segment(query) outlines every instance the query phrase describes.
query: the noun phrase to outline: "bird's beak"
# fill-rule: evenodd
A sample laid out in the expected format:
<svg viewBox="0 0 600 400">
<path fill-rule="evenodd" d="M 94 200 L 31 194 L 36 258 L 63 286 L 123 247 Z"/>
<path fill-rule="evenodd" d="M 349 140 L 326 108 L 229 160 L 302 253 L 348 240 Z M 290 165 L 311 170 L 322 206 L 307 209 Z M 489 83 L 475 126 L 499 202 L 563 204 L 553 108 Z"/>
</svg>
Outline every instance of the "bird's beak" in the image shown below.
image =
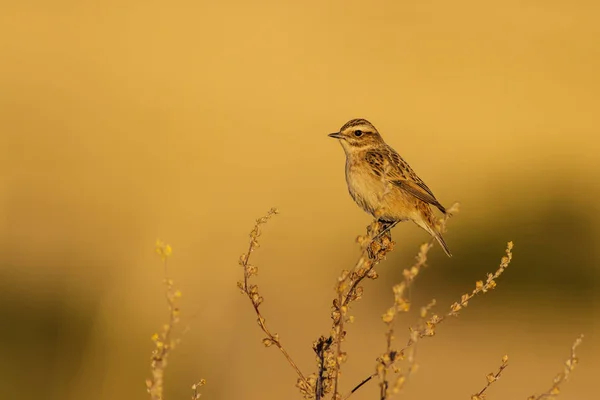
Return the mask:
<svg viewBox="0 0 600 400">
<path fill-rule="evenodd" d="M 328 135 L 329 137 L 337 139 L 343 139 L 343 137 L 340 132 L 334 132 L 336 133 L 332 133 Z"/>
</svg>

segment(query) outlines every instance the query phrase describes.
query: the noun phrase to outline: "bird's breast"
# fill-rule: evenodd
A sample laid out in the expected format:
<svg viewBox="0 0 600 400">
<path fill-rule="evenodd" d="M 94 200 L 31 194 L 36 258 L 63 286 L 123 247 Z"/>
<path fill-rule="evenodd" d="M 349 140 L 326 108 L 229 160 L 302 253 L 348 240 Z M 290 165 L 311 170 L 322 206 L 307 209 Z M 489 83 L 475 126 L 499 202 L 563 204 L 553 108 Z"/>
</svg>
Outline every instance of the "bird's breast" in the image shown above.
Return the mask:
<svg viewBox="0 0 600 400">
<path fill-rule="evenodd" d="M 385 185 L 380 178 L 375 175 L 369 165 L 365 162 L 359 162 L 348 160 L 346 167 L 346 178 L 349 192 L 353 199 L 366 211 L 373 214 L 376 209 L 379 202 L 379 195 L 383 194 L 385 189 Z"/>
<path fill-rule="evenodd" d="M 351 196 L 357 204 L 367 212 L 374 215 L 376 210 L 382 211 L 384 218 L 392 220 L 402 220 L 410 217 L 410 209 L 414 208 L 412 199 L 400 190 L 394 185 L 388 187 L 387 183 L 379 176 L 374 173 L 370 165 L 366 162 L 347 160 L 346 167 L 346 177 L 348 189 Z"/>
</svg>

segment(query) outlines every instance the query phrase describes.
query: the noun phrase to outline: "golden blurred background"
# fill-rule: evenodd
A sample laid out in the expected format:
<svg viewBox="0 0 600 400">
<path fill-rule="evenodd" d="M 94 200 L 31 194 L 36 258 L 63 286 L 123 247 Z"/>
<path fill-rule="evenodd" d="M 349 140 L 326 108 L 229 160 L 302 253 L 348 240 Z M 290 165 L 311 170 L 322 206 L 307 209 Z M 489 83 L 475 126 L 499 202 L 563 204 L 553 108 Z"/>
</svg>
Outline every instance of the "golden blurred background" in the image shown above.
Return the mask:
<svg viewBox="0 0 600 400">
<path fill-rule="evenodd" d="M 435 246 L 429 267 L 416 283 L 414 299 L 417 306 L 437 297 L 440 312 L 497 267 L 508 239 L 515 242 L 514 261 L 494 291 L 472 302 L 461 316 L 440 326 L 436 337 L 422 342 L 418 351 L 419 371 L 409 382 L 403 396 L 413 399 L 465 399 L 485 385 L 485 377 L 507 353 L 511 364 L 489 393 L 489 398 L 523 398 L 549 388 L 578 333 L 587 335 L 579 351 L 580 365 L 564 389 L 560 399 L 587 399 L 597 396 L 596 374 L 600 367 L 598 293 L 600 250 L 599 166 L 600 4 L 596 1 L 356 1 L 251 2 L 239 1 L 28 1 L 4 3 L 0 15 L 0 341 L 1 345 L 0 386 L 5 399 L 145 399 L 152 335 L 167 320 L 161 265 L 152 250 L 157 237 L 173 245 L 172 274 L 183 293 L 181 327 L 191 325 L 167 368 L 167 399 L 189 398 L 193 382 L 206 377 L 202 399 L 298 399 L 294 373 L 275 349 L 265 349 L 249 303 L 235 287 L 242 273 L 236 261 L 245 248 L 253 221 L 274 205 L 282 212 L 265 229 L 261 249 L 255 254 L 266 317 L 307 375 L 315 369 L 311 342 L 328 331 L 333 287 L 340 270 L 352 266 L 359 252 L 354 240 L 371 220 L 354 205 L 345 188 L 343 149 L 326 135 L 353 117 L 371 119 L 388 142 L 406 158 L 446 206 L 460 200 L 463 210 L 451 220 L 446 239 L 455 256 L 450 260 Z M 375 358 L 385 350 L 382 314 L 393 301 L 391 289 L 428 235 L 408 222 L 395 229 L 396 251 L 379 267 L 380 279 L 366 284 L 365 298 L 352 309 L 357 321 L 349 328 L 342 385 L 344 392 L 374 370 Z M 352 398 L 374 399 L 378 388 L 373 382 Z M 397 331 L 400 344 L 417 316 L 412 313 Z"/>
</svg>

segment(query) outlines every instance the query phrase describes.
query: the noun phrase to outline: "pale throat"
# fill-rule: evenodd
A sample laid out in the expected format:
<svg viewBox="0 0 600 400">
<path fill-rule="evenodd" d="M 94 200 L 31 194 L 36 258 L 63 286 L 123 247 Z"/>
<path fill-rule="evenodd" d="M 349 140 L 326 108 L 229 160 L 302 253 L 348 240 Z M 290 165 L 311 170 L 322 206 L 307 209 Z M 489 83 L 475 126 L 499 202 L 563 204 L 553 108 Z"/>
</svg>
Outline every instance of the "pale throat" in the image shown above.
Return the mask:
<svg viewBox="0 0 600 400">
<path fill-rule="evenodd" d="M 365 152 L 373 149 L 378 146 L 374 143 L 369 142 L 365 143 L 349 143 L 348 141 L 341 139 L 340 143 L 345 153 L 349 157 L 356 156 Z"/>
</svg>

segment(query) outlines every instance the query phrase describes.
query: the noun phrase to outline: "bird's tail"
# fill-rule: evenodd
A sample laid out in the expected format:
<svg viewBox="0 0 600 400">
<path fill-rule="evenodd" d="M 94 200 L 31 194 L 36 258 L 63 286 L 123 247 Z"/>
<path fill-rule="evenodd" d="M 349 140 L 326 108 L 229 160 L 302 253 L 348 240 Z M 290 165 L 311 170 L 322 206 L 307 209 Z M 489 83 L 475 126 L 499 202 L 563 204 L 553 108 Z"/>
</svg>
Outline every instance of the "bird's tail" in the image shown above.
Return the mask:
<svg viewBox="0 0 600 400">
<path fill-rule="evenodd" d="M 442 235 L 437 226 L 435 218 L 429 208 L 429 212 L 425 212 L 421 219 L 417 220 L 414 220 L 415 223 L 425 230 L 437 240 L 448 257 L 453 257 Z"/>
<path fill-rule="evenodd" d="M 441 233 L 436 233 L 434 236 L 438 242 L 441 246 L 448 257 L 452 257 L 452 255 Z"/>
</svg>

